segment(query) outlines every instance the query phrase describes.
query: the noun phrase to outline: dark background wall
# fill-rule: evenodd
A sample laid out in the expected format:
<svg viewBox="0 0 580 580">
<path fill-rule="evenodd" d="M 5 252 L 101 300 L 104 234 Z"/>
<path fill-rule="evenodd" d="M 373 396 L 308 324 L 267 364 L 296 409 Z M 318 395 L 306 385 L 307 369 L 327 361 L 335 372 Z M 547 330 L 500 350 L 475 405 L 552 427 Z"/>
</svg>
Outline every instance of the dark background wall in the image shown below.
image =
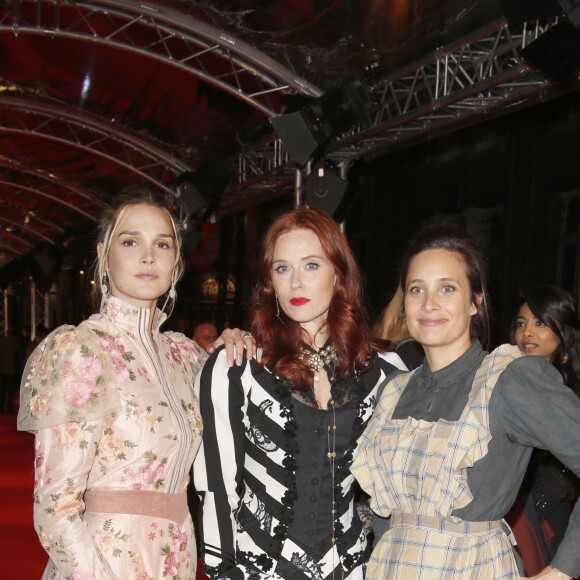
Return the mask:
<svg viewBox="0 0 580 580">
<path fill-rule="evenodd" d="M 369 304 L 376 315 L 380 312 L 396 287 L 399 261 L 411 237 L 423 224 L 436 220 L 461 222 L 473 233 L 487 256 L 490 286 L 495 315 L 496 340 L 505 340 L 516 297 L 521 287 L 533 283 L 550 283 L 564 286 L 578 297 L 580 293 L 580 208 L 580 97 L 574 95 L 466 129 L 448 136 L 391 154 L 373 162 L 363 175 L 353 208 L 347 219 L 347 232 L 366 277 Z"/>
</svg>

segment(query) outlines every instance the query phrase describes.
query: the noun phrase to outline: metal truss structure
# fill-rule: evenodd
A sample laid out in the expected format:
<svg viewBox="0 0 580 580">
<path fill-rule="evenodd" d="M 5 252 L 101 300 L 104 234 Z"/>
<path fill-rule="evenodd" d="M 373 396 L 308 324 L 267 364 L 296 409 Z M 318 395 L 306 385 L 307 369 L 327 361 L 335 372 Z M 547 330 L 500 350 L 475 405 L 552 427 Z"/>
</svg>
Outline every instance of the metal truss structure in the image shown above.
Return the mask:
<svg viewBox="0 0 580 580">
<path fill-rule="evenodd" d="M 356 127 L 334 139 L 326 149 L 326 156 L 338 164 L 347 164 L 358 158 L 373 159 L 395 148 L 406 146 L 422 138 L 429 138 L 521 108 L 561 95 L 568 91 L 578 89 L 578 79 L 565 89 L 557 85 L 540 71 L 534 70 L 522 59 L 520 51 L 557 23 L 557 19 L 510 26 L 502 18 L 459 42 L 443 48 L 398 72 L 374 80 L 371 89 L 376 101 L 368 117 Z M 297 168 L 290 160 L 282 142 L 276 138 L 244 152 L 237 158 L 238 182 L 223 194 L 221 211 L 224 215 L 261 201 L 268 191 L 271 196 L 289 193 L 294 187 Z"/>
<path fill-rule="evenodd" d="M 106 204 L 97 194 L 75 185 L 69 181 L 60 178 L 56 175 L 10 160 L 0 157 L 0 182 L 10 186 L 16 196 L 20 193 L 27 195 L 40 196 L 60 205 L 65 209 L 71 212 L 76 213 L 92 221 L 96 221 L 95 209 L 101 210 Z M 61 230 L 59 226 L 41 218 L 35 214 L 32 221 L 45 227 L 48 235 Z M 18 206 L 19 211 L 26 212 L 24 207 Z M 14 177 L 14 173 L 18 173 L 18 181 Z M 27 212 L 29 218 L 33 215 Z"/>
<path fill-rule="evenodd" d="M 165 191 L 170 195 L 175 196 L 175 191 L 166 185 L 173 178 L 185 171 L 191 171 L 190 167 L 151 142 L 107 120 L 61 103 L 40 100 L 36 97 L 2 94 L 0 98 L 0 112 L 2 119 L 0 126 L 0 133 L 25 134 L 84 151 L 99 156 Z"/>
<path fill-rule="evenodd" d="M 369 69 L 374 106 L 359 125 L 334 138 L 325 151 L 326 156 L 343 167 L 358 158 L 373 159 L 391 150 L 548 99 L 579 87 L 562 88 L 528 65 L 521 56 L 521 50 L 544 34 L 557 20 L 539 21 L 510 27 L 503 18 L 453 44 L 443 47 L 400 71 L 383 75 L 379 69 Z M 188 12 L 187 5 L 146 4 L 133 0 L 96 0 L 92 2 L 64 0 L 0 0 L 0 32 L 69 38 L 110 46 L 178 67 L 248 104 L 268 117 L 282 113 L 279 96 L 288 93 L 316 97 L 321 95 L 320 89 L 255 48 L 200 20 Z M 83 111 L 47 101 L 4 94 L 0 102 L 2 131 L 32 133 L 41 138 L 60 142 L 103 157 L 174 195 L 167 185 L 168 177 L 189 170 L 187 166 L 161 150 L 160 144 L 115 126 L 110 120 L 89 115 Z M 248 147 L 235 157 L 236 182 L 222 194 L 219 215 L 227 215 L 276 196 L 292 192 L 296 187 L 298 169 L 291 161 L 281 140 L 271 137 Z M 55 182 L 96 202 L 99 196 L 58 176 L 39 175 L 37 170 L 36 177 Z M 72 202 L 77 211 L 83 211 L 93 219 L 94 211 Z M 36 182 L 24 186 L 50 196 L 46 188 L 39 190 Z M 0 159 L 0 166 L 6 167 L 6 160 Z M 26 167 L 11 168 L 26 172 Z"/>
<path fill-rule="evenodd" d="M 14 0 L 0 5 L 0 30 L 10 30 L 17 36 L 22 33 L 79 39 L 115 47 L 122 50 L 133 51 L 180 68 L 247 103 L 267 116 L 280 112 L 272 102 L 271 96 L 276 93 L 296 92 L 318 97 L 320 90 L 273 59 L 244 42 L 195 18 L 174 6 L 125 0 L 82 1 Z"/>
<path fill-rule="evenodd" d="M 278 62 L 246 43 L 189 15 L 186 5 L 179 7 L 153 2 L 149 4 L 127 0 L 106 0 L 90 2 L 63 0 L 0 0 L 0 31 L 18 37 L 25 34 L 81 40 L 135 53 L 178 68 L 243 101 L 267 117 L 281 113 L 280 95 L 290 92 L 319 97 L 321 90 Z M 98 156 L 119 167 L 120 171 L 132 173 L 172 196 L 180 195 L 167 184 L 176 176 L 192 169 L 151 138 L 135 134 L 108 119 L 92 115 L 83 110 L 27 93 L 5 82 L 0 97 L 0 133 L 31 136 L 77 149 Z M 13 184 L 25 193 L 50 197 L 56 202 L 93 220 L 98 206 L 103 206 L 98 194 L 59 176 L 24 167 L 16 161 L 0 157 L 0 166 L 24 174 L 24 184 Z M 66 195 L 49 191 L 56 182 L 66 192 L 75 191 L 80 197 L 71 203 Z M 7 172 L 0 172 L 0 180 L 11 181 Z"/>
</svg>

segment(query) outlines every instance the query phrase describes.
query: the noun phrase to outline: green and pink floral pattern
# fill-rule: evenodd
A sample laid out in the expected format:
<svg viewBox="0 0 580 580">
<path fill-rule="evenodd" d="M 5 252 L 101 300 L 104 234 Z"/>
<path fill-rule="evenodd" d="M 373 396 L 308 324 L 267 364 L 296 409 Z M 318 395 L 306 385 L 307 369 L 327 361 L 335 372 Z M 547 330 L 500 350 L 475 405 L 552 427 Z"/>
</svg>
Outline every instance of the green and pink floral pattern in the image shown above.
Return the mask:
<svg viewBox="0 0 580 580">
<path fill-rule="evenodd" d="M 175 494 L 186 490 L 191 465 L 201 441 L 202 425 L 193 386 L 194 379 L 204 360 L 199 347 L 182 334 L 158 332 L 164 316 L 158 312 L 154 314 L 152 339 L 146 331 L 151 322 L 149 311 L 137 308 L 111 297 L 102 311 L 77 327 L 62 326 L 47 337 L 29 359 L 22 383 L 19 428 L 36 433 L 34 517 L 39 539 L 51 558 L 44 578 L 82 580 L 114 579 L 179 580 L 195 578 L 196 549 L 193 525 L 189 516 L 183 522 L 132 514 L 86 512 L 83 497 L 86 489 L 144 491 Z"/>
</svg>

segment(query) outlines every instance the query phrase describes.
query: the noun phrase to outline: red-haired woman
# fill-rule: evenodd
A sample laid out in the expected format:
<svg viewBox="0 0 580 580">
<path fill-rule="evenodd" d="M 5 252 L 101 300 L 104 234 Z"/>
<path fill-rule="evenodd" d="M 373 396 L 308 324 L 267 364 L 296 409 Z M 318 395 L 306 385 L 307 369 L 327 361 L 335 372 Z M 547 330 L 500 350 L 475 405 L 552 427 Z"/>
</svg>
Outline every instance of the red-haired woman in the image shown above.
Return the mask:
<svg viewBox="0 0 580 580">
<path fill-rule="evenodd" d="M 395 353 L 378 353 L 363 302 L 363 288 L 360 274 L 347 240 L 336 223 L 326 213 L 301 207 L 277 218 L 266 233 L 258 266 L 258 280 L 253 299 L 251 330 L 262 356 L 240 367 L 228 367 L 223 351 L 217 351 L 205 365 L 196 383 L 204 425 L 203 445 L 194 466 L 195 486 L 200 496 L 200 529 L 205 569 L 211 578 L 362 579 L 369 554 L 363 525 L 355 507 L 355 482 L 349 470 L 356 442 L 372 414 L 379 388 L 388 376 L 404 365 Z"/>
</svg>

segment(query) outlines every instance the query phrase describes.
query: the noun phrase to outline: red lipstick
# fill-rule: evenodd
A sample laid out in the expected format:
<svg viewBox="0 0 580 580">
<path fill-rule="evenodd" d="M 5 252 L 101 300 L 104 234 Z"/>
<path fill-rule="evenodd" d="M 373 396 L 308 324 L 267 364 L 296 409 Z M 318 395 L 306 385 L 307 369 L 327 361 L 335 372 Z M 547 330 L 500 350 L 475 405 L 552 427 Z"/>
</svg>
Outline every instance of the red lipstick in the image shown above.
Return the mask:
<svg viewBox="0 0 580 580">
<path fill-rule="evenodd" d="M 301 306 L 309 302 L 310 302 L 310 300 L 306 298 L 298 297 L 299 298 L 294 298 L 290 300 L 290 303 L 294 306 Z"/>
</svg>

